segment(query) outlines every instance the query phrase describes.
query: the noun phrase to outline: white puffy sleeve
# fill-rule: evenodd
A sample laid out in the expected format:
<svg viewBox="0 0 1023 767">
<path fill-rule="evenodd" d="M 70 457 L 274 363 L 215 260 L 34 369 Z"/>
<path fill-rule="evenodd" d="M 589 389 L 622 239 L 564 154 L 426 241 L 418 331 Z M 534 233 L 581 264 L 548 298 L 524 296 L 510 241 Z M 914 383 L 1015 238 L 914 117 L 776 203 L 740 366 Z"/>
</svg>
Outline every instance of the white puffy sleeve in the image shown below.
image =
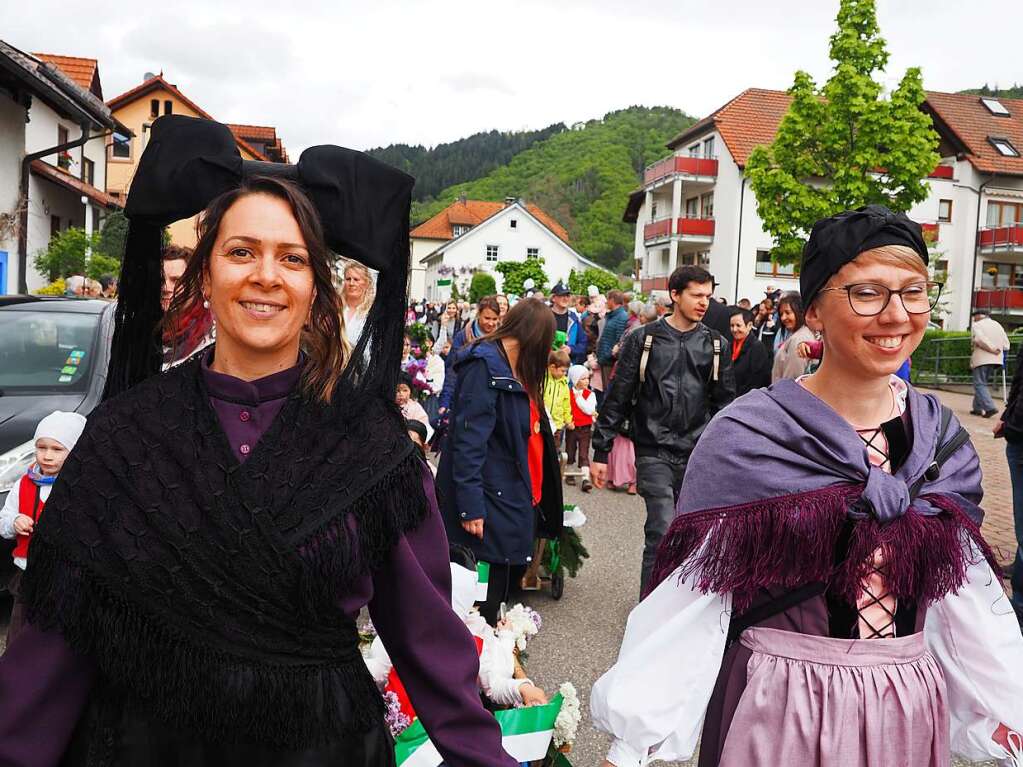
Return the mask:
<svg viewBox="0 0 1023 767">
<path fill-rule="evenodd" d="M 924 633 L 930 651 L 943 670 L 947 685 L 951 724 L 951 744 L 953 752 L 971 760 L 1005 759 L 1009 754 L 992 740 L 992 735 L 1001 723 L 1018 733 L 1023 733 L 1023 638 L 1012 607 L 1003 590 L 1000 582 L 972 540 L 967 540 L 972 563 L 968 570 L 966 583 L 955 593 L 951 593 L 928 608 Z"/>
<path fill-rule="evenodd" d="M 393 664 L 379 636 L 374 638 L 368 652 L 364 656 L 364 660 L 369 671 L 378 687 L 382 690 L 386 684 L 390 673 L 393 667 Z"/>
<path fill-rule="evenodd" d="M 509 706 L 521 706 L 523 701 L 519 688 L 531 680 L 514 678 L 515 666 L 515 659 L 513 651 L 515 644 L 515 637 L 511 632 L 498 631 L 496 637 L 492 631 L 483 638 L 484 643 L 480 659 L 480 670 L 479 674 L 480 684 L 487 698 L 498 705 Z"/>
<path fill-rule="evenodd" d="M 653 759 L 672 761 L 689 759 L 695 750 L 706 710 L 720 667 L 728 631 L 731 594 L 700 593 L 689 582 L 679 583 L 677 571 L 666 579 L 630 613 L 617 663 L 598 680 L 592 691 L 590 705 L 595 727 L 615 737 L 606 759 L 618 767 L 638 767 Z"/>
</svg>

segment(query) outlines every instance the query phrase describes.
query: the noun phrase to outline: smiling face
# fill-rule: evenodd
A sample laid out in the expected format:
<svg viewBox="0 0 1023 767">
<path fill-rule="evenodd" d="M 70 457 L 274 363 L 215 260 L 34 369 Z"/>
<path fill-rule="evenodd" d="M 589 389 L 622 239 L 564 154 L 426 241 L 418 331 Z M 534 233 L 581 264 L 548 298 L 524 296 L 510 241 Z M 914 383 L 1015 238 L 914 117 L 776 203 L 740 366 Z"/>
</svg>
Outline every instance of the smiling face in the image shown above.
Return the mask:
<svg viewBox="0 0 1023 767">
<path fill-rule="evenodd" d="M 735 314 L 730 319 L 730 330 L 733 337 L 736 341 L 743 341 L 747 336 L 752 328 L 752 324 L 747 324 L 742 314 Z"/>
<path fill-rule="evenodd" d="M 361 269 L 350 267 L 346 269 L 344 276 L 344 294 L 346 306 L 351 307 L 358 306 L 363 300 L 370 283 Z"/>
<path fill-rule="evenodd" d="M 289 367 L 297 359 L 302 328 L 309 318 L 311 305 L 315 294 L 313 272 L 301 229 L 287 202 L 267 194 L 255 193 L 240 197 L 226 212 L 221 221 L 204 281 L 204 291 L 217 322 L 217 357 L 223 353 L 232 359 L 280 357 Z"/>
<path fill-rule="evenodd" d="M 920 343 L 927 328 L 929 313 L 909 314 L 898 296 L 893 296 L 883 311 L 876 316 L 861 316 L 852 310 L 846 290 L 832 290 L 818 294 L 805 316 L 810 329 L 823 331 L 825 344 L 824 360 L 860 378 L 873 378 L 894 374 Z M 862 255 L 846 265 L 827 283 L 827 288 L 863 283 L 871 283 L 897 290 L 927 281 L 927 277 L 921 261 L 919 270 L 883 259 L 866 258 Z"/>
<path fill-rule="evenodd" d="M 35 441 L 35 460 L 41 473 L 48 476 L 52 476 L 59 473 L 68 454 L 68 451 L 63 444 L 52 438 L 41 437 Z"/>
<path fill-rule="evenodd" d="M 477 317 L 477 321 L 481 331 L 485 334 L 493 333 L 497 329 L 500 319 L 500 315 L 487 307 L 480 310 Z"/>
<path fill-rule="evenodd" d="M 783 327 L 790 332 L 796 330 L 797 317 L 791 306 L 784 302 L 779 309 L 779 318 Z"/>
</svg>

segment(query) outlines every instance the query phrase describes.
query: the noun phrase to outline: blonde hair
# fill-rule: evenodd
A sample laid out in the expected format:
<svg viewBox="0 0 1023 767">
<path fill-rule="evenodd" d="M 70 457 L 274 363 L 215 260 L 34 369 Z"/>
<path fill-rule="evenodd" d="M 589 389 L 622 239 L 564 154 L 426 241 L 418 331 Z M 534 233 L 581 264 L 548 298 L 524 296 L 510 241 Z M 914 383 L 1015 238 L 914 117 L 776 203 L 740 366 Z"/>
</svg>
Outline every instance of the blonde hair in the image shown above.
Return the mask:
<svg viewBox="0 0 1023 767">
<path fill-rule="evenodd" d="M 358 271 L 365 281 L 367 285 L 362 301 L 358 307 L 345 307 L 348 308 L 358 308 L 359 312 L 364 314 L 368 313 L 375 299 L 375 284 L 369 269 L 361 263 L 354 261 L 349 261 L 345 266 L 343 270 L 343 275 L 346 276 L 349 270 L 353 270 Z M 345 299 L 342 292 L 342 300 Z"/>
<path fill-rule="evenodd" d="M 901 245 L 886 245 L 863 251 L 852 261 L 858 265 L 881 264 L 915 271 L 925 278 L 929 277 L 927 266 L 917 251 L 907 246 Z"/>
</svg>

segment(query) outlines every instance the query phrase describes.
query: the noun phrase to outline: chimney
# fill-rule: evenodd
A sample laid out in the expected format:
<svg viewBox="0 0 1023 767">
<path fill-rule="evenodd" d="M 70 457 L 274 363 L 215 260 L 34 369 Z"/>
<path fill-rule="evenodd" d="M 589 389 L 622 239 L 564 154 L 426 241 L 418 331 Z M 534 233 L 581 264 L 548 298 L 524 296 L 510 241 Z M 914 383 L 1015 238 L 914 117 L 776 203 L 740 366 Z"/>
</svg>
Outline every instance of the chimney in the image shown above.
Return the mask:
<svg viewBox="0 0 1023 767">
<path fill-rule="evenodd" d="M 150 72 L 145 72 L 143 80 L 143 82 L 145 82 L 157 76 L 154 73 Z"/>
<path fill-rule="evenodd" d="M 519 202 L 519 198 L 512 196 L 507 196 L 504 201 L 506 207 L 510 206 L 518 202 Z"/>
<path fill-rule="evenodd" d="M 463 205 L 467 204 L 467 197 L 465 194 L 461 194 L 458 199 L 459 203 Z"/>
</svg>

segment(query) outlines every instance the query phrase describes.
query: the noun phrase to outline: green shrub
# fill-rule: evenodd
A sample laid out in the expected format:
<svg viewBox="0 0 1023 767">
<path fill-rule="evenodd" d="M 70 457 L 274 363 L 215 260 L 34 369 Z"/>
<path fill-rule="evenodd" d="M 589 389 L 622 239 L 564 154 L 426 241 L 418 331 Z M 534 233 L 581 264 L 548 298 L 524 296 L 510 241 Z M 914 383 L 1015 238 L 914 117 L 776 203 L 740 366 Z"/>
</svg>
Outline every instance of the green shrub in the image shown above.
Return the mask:
<svg viewBox="0 0 1023 767">
<path fill-rule="evenodd" d="M 475 304 L 483 297 L 496 294 L 497 292 L 496 280 L 490 273 L 484 272 L 476 272 L 472 277 L 469 288 L 469 302 Z"/>
<path fill-rule="evenodd" d="M 53 296 L 63 296 L 66 288 L 65 281 L 62 277 L 52 282 L 44 287 L 34 291 L 34 295 Z"/>
<path fill-rule="evenodd" d="M 967 331 L 948 331 L 933 329 L 926 332 L 923 340 L 913 354 L 911 360 L 911 375 L 913 383 L 925 385 L 933 383 L 965 383 L 971 379 L 970 357 L 972 349 L 971 344 L 971 333 Z M 1010 336 L 1012 350 L 1009 355 L 1007 374 L 1011 376 L 1015 370 L 1016 354 L 1019 348 L 1019 337 Z"/>
<path fill-rule="evenodd" d="M 568 286 L 574 295 L 587 295 L 588 285 L 595 285 L 605 296 L 609 291 L 619 289 L 620 285 L 619 277 L 607 271 L 590 267 L 578 274 L 573 268 L 568 279 Z"/>
</svg>

